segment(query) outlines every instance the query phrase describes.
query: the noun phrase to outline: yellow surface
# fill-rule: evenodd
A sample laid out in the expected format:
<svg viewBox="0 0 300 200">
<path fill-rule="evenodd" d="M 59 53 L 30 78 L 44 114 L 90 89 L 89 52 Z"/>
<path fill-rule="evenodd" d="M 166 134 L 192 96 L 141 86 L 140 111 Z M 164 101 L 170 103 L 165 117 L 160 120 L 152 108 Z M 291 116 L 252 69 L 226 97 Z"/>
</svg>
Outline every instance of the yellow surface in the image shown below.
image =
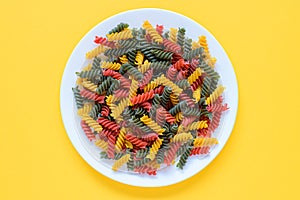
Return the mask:
<svg viewBox="0 0 300 200">
<path fill-rule="evenodd" d="M 125 200 L 146 199 L 264 199 L 300 199 L 299 191 L 300 169 L 300 132 L 299 125 L 300 101 L 299 94 L 300 88 L 299 43 L 300 27 L 300 3 L 296 0 L 261 0 L 243 1 L 235 0 L 217 1 L 143 0 L 111 1 L 32 1 L 18 1 L 13 0 L 0 2 L 0 54 L 1 72 L 0 85 L 1 93 L 0 160 L 0 200 L 17 199 L 121 199 Z M 195 176 L 181 183 L 167 187 L 152 189 L 138 188 L 120 184 L 105 177 L 93 170 L 79 155 L 72 146 L 62 124 L 59 107 L 59 93 L 60 83 L 65 64 L 74 47 L 86 32 L 102 20 L 119 12 L 140 7 L 158 7 L 175 11 L 190 17 L 200 23 L 213 33 L 229 54 L 237 75 L 240 95 L 238 115 L 233 133 L 220 155 L 204 170 Z"/>
</svg>

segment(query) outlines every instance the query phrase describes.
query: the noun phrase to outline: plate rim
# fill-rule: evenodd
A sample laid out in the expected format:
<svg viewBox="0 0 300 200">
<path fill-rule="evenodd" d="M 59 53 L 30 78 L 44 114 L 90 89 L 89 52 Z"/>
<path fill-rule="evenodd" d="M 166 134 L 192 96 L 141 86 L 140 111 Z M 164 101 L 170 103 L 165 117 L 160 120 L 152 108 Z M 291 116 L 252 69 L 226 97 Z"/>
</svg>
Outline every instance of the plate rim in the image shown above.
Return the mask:
<svg viewBox="0 0 300 200">
<path fill-rule="evenodd" d="M 118 182 L 133 186 L 144 187 L 159 187 L 171 185 L 178 183 L 187 179 L 193 176 L 201 171 L 209 165 L 219 154 L 226 144 L 233 131 L 236 120 L 238 107 L 239 97 L 238 88 L 238 84 L 235 71 L 228 55 L 223 47 L 211 32 L 210 32 L 202 25 L 189 17 L 188 17 L 176 12 L 164 9 L 156 8 L 139 8 L 121 12 L 104 19 L 98 23 L 84 35 L 76 45 L 68 59 L 64 69 L 63 74 L 61 81 L 60 88 L 60 109 L 61 115 L 65 130 L 73 146 L 82 158 L 94 169 L 98 172 L 107 177 Z M 96 160 L 92 160 L 93 158 L 87 151 L 79 140 L 76 133 L 71 133 L 76 130 L 71 130 L 70 126 L 72 121 L 66 112 L 64 106 L 65 104 L 63 98 L 66 98 L 66 93 L 64 92 L 68 87 L 71 91 L 71 87 L 75 85 L 74 84 L 70 87 L 65 86 L 67 82 L 67 77 L 66 73 L 70 67 L 70 65 L 72 58 L 77 56 L 76 53 L 84 38 L 85 38 L 89 35 L 96 30 L 99 25 L 116 17 L 123 16 L 121 15 L 138 11 L 159 11 L 172 14 L 177 15 L 198 25 L 211 36 L 220 47 L 223 52 L 228 60 L 231 69 L 233 73 L 234 79 L 233 81 L 234 91 L 236 95 L 236 105 L 229 105 L 232 113 L 234 111 L 232 122 L 229 128 L 229 132 L 223 140 L 224 142 L 218 145 L 218 148 L 213 149 L 214 154 L 210 156 L 200 169 L 196 171 L 193 171 L 186 176 L 175 181 L 169 182 L 162 182 L 154 181 L 157 183 L 152 185 L 148 183 L 146 184 L 141 184 L 133 182 L 129 182 L 123 179 L 120 180 L 120 173 L 122 173 L 122 176 L 131 176 L 133 175 L 128 173 L 116 172 L 112 172 L 112 170 L 100 165 Z M 142 178 L 144 178 L 144 176 L 137 175 Z"/>
</svg>

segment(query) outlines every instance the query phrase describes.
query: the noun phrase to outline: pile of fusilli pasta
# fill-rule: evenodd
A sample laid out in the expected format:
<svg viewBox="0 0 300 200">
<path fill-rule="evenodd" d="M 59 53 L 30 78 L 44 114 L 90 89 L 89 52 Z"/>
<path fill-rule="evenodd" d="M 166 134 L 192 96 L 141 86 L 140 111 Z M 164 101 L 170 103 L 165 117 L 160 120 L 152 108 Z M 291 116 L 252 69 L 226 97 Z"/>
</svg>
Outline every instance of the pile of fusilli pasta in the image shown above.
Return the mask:
<svg viewBox="0 0 300 200">
<path fill-rule="evenodd" d="M 90 64 L 83 68 L 81 72 L 77 72 L 77 85 L 73 90 L 79 116 L 81 117 L 81 126 L 87 138 L 102 150 L 100 156 L 104 159 L 115 159 L 112 170 L 118 170 L 122 165 L 126 164 L 129 171 L 154 175 L 163 163 L 168 166 L 174 164 L 182 170 L 189 156 L 195 155 L 208 154 L 212 146 L 217 144 L 218 140 L 212 135 L 218 127 L 222 113 L 228 109 L 227 104 L 223 104 L 222 94 L 224 90 L 223 86 L 218 84 L 220 76 L 214 69 L 216 61 L 210 54 L 205 36 L 200 36 L 197 42 L 186 37 L 184 28 L 175 28 L 165 31 L 162 25 L 153 26 L 146 20 L 140 29 L 134 28 L 130 29 L 128 24 L 120 23 L 104 37 L 96 37 L 94 41 L 98 46 L 85 54 Z"/>
</svg>

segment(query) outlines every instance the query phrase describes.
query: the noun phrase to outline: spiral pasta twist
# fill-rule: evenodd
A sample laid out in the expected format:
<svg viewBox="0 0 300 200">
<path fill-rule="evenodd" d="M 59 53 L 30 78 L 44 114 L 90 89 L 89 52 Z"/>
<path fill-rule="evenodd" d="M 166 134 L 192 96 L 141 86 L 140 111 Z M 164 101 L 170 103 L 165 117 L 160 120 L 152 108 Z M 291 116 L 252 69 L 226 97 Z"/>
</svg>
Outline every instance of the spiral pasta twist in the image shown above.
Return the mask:
<svg viewBox="0 0 300 200">
<path fill-rule="evenodd" d="M 172 58 L 173 52 L 168 52 L 160 50 L 154 50 L 152 51 L 155 56 L 160 59 L 165 60 L 171 60 Z"/>
<path fill-rule="evenodd" d="M 77 108 L 78 109 L 79 109 L 83 107 L 83 98 L 80 93 L 80 89 L 79 91 L 78 87 L 74 88 L 72 88 L 72 89 L 74 96 Z"/>
<path fill-rule="evenodd" d="M 163 39 L 163 45 L 164 45 L 166 50 L 176 53 L 179 53 L 181 51 L 181 47 L 175 43 L 167 39 Z"/>
<path fill-rule="evenodd" d="M 218 144 L 218 140 L 215 138 L 195 138 L 194 141 L 194 147 L 204 147 L 208 146 L 210 147 L 214 145 Z"/>
<path fill-rule="evenodd" d="M 106 91 L 107 91 L 110 86 L 112 85 L 113 79 L 110 77 L 109 77 L 99 85 L 96 90 L 96 93 L 101 94 L 102 94 Z"/>
<path fill-rule="evenodd" d="M 156 169 L 153 168 L 149 166 L 143 165 L 145 166 L 136 167 L 135 166 L 134 171 L 141 174 L 147 173 L 149 175 L 156 175 Z"/>
<path fill-rule="evenodd" d="M 82 120 L 81 121 L 81 125 L 82 129 L 89 140 L 91 141 L 96 139 L 95 135 L 89 126 Z"/>
<path fill-rule="evenodd" d="M 208 129 L 208 134 L 210 135 L 219 125 L 221 116 L 221 112 L 215 112 L 213 115 L 213 117 L 211 121 L 210 125 Z"/>
<path fill-rule="evenodd" d="M 195 49 L 192 50 L 183 57 L 189 60 L 193 59 L 192 58 L 200 56 L 203 52 L 203 48 L 202 47 Z"/>
<path fill-rule="evenodd" d="M 76 73 L 79 77 L 83 78 L 87 78 L 92 80 L 93 79 L 96 77 L 101 76 L 102 70 L 100 69 L 93 69 L 95 70 L 83 71 L 79 72 L 81 73 Z"/>
<path fill-rule="evenodd" d="M 131 98 L 130 101 L 131 105 L 132 105 L 144 102 L 148 100 L 153 98 L 154 96 L 154 92 L 152 89 L 151 91 L 141 94 L 138 95 Z"/>
<path fill-rule="evenodd" d="M 180 88 L 185 90 L 186 89 L 189 87 L 190 87 L 190 85 L 186 79 L 182 79 L 184 80 L 175 81 L 175 84 L 180 87 Z"/>
<path fill-rule="evenodd" d="M 97 56 L 105 51 L 107 49 L 102 45 L 100 45 L 98 46 L 92 50 L 86 53 L 86 57 L 87 59 L 91 59 Z"/>
<path fill-rule="evenodd" d="M 127 133 L 126 136 L 126 140 L 130 141 L 133 145 L 137 147 L 142 149 L 145 148 L 148 143 L 144 141 L 139 139 L 135 136 L 133 134 Z"/>
<path fill-rule="evenodd" d="M 191 154 L 189 155 L 195 155 L 204 154 L 208 154 L 210 149 L 210 147 L 208 146 L 204 147 L 195 147 L 191 150 Z"/>
<path fill-rule="evenodd" d="M 113 62 L 109 62 L 103 61 L 105 62 L 102 62 L 101 68 L 104 68 L 114 70 L 119 70 L 121 66 L 121 64 Z"/>
<path fill-rule="evenodd" d="M 169 39 L 171 42 L 176 43 L 177 43 L 177 34 L 178 30 L 175 28 L 170 28 Z"/>
<path fill-rule="evenodd" d="M 219 104 L 215 103 L 213 104 L 212 104 L 206 107 L 207 111 L 212 112 L 221 112 L 225 111 L 229 109 L 227 106 L 227 104 L 221 105 L 223 104 Z"/>
<path fill-rule="evenodd" d="M 109 34 L 120 32 L 129 27 L 130 26 L 126 23 L 121 23 L 123 22 L 120 23 L 115 27 L 111 30 L 110 29 Z"/>
<path fill-rule="evenodd" d="M 101 125 L 99 125 L 99 123 L 89 116 L 87 115 L 85 116 L 84 117 L 83 115 L 82 120 L 92 128 L 98 133 L 100 133 L 103 129 Z"/>
<path fill-rule="evenodd" d="M 199 86 L 197 89 L 193 91 L 193 97 L 196 101 L 197 104 L 200 100 L 201 96 L 201 89 Z"/>
<path fill-rule="evenodd" d="M 180 143 L 187 142 L 189 140 L 193 139 L 193 135 L 192 137 L 191 133 L 187 132 L 182 132 L 184 133 L 177 134 L 172 138 L 172 142 L 182 142 Z"/>
<path fill-rule="evenodd" d="M 184 40 L 184 48 L 183 46 L 184 50 L 183 48 L 184 51 L 183 56 L 185 59 L 189 59 L 189 56 L 187 56 L 191 53 L 192 49 L 192 40 L 187 38 Z"/>
<path fill-rule="evenodd" d="M 206 37 L 207 36 L 200 36 L 198 42 L 199 43 L 202 48 L 203 46 L 204 51 L 208 53 L 209 51 L 207 42 Z"/>
<path fill-rule="evenodd" d="M 182 89 L 180 88 L 170 80 L 163 75 L 162 74 L 159 78 L 159 83 L 165 86 L 167 86 L 171 88 L 173 93 L 177 95 L 179 95 L 182 91 Z"/>
<path fill-rule="evenodd" d="M 119 57 L 121 63 L 123 64 L 128 63 L 128 59 L 126 55 L 123 55 Z"/>
<path fill-rule="evenodd" d="M 181 169 L 183 169 L 184 165 L 186 164 L 187 160 L 188 159 L 191 152 L 192 148 L 193 147 L 189 146 L 187 148 L 181 156 L 179 160 L 179 161 L 176 166 Z"/>
<path fill-rule="evenodd" d="M 135 64 L 139 66 L 142 65 L 144 58 L 144 54 L 143 54 L 139 51 L 138 50 L 136 55 L 135 62 L 136 60 Z"/>
<path fill-rule="evenodd" d="M 155 62 L 151 63 L 150 67 L 157 71 L 163 71 L 169 68 L 170 64 L 169 61 L 157 61 L 159 62 Z"/>
<path fill-rule="evenodd" d="M 108 143 L 103 140 L 99 139 L 95 141 L 94 144 L 98 147 L 105 151 L 107 150 L 108 144 Z"/>
<path fill-rule="evenodd" d="M 140 81 L 139 86 L 142 90 L 144 86 L 149 83 L 152 78 L 153 74 L 153 69 L 150 69 L 146 72 L 145 73 L 143 79 Z"/>
<path fill-rule="evenodd" d="M 173 81 L 174 80 L 175 80 L 177 73 L 178 73 L 175 67 L 171 66 L 167 71 L 167 78 L 168 78 Z"/>
<path fill-rule="evenodd" d="M 130 158 L 130 154 L 127 154 L 123 156 L 119 159 L 115 161 L 112 167 L 113 170 L 116 171 L 123 165 L 128 162 Z"/>
<path fill-rule="evenodd" d="M 145 60 L 143 64 L 139 66 L 138 65 L 138 69 L 141 73 L 145 73 L 150 67 L 151 63 L 147 60 Z"/>
<path fill-rule="evenodd" d="M 129 103 L 129 98 L 125 98 L 123 99 L 122 99 L 118 105 L 112 108 L 111 109 L 111 116 L 115 118 L 113 119 L 118 119 L 124 110 L 128 105 Z"/>
<path fill-rule="evenodd" d="M 130 99 L 135 96 L 137 95 L 138 83 L 139 82 L 133 79 L 132 80 L 129 91 L 129 96 L 128 96 Z"/>
<path fill-rule="evenodd" d="M 155 133 L 149 133 L 149 134 L 142 136 L 142 138 L 141 139 L 147 142 L 151 142 L 157 139 L 158 137 L 159 136 Z"/>
<path fill-rule="evenodd" d="M 143 25 L 143 29 L 144 27 L 154 41 L 160 43 L 162 43 L 163 40 L 161 36 L 153 27 L 148 20 L 146 20 Z"/>
<path fill-rule="evenodd" d="M 179 102 L 179 101 L 178 97 L 173 93 L 170 94 L 170 99 L 173 105 L 177 105 Z"/>
<path fill-rule="evenodd" d="M 89 91 L 85 89 L 82 89 L 80 92 L 80 94 L 81 96 L 91 100 L 93 100 L 99 103 L 103 103 L 104 101 L 105 96 L 101 96 L 95 93 Z"/>
<path fill-rule="evenodd" d="M 107 37 L 108 41 L 121 40 L 123 40 L 128 39 L 133 37 L 132 32 L 130 29 L 124 29 L 123 31 L 115 33 L 107 34 Z"/>
<path fill-rule="evenodd" d="M 161 97 L 161 105 L 165 108 L 167 108 L 167 105 L 170 99 L 170 96 L 172 92 L 172 89 L 169 87 L 165 87 Z"/>
<path fill-rule="evenodd" d="M 198 66 L 210 77 L 210 78 L 218 80 L 220 77 L 218 73 L 212 68 L 208 65 L 206 64 L 200 63 L 202 64 Z"/>
<path fill-rule="evenodd" d="M 220 85 L 220 86 L 217 87 L 214 91 L 206 100 L 206 104 L 209 105 L 210 105 L 216 101 L 218 97 L 222 94 L 225 89 L 225 87 L 224 87 Z"/>
<path fill-rule="evenodd" d="M 93 106 L 92 103 L 85 103 L 83 107 L 77 110 L 77 114 L 82 117 L 83 116 L 89 115 L 87 114 L 92 110 Z"/>
<path fill-rule="evenodd" d="M 139 119 L 150 128 L 157 133 L 157 134 L 162 135 L 162 133 L 166 130 L 161 127 L 154 121 L 146 115 L 142 115 L 144 116 Z"/>
<path fill-rule="evenodd" d="M 125 140 L 125 144 L 126 148 L 131 149 L 133 149 L 133 146 L 131 142 L 127 140 Z"/>
<path fill-rule="evenodd" d="M 186 30 L 183 28 L 179 28 L 177 35 L 177 42 L 180 47 L 184 48 L 184 44 L 185 34 Z"/>
<path fill-rule="evenodd" d="M 120 128 L 119 125 L 114 122 L 102 117 L 99 117 L 97 121 L 100 125 L 103 125 L 101 126 L 111 131 L 113 131 L 117 133 L 117 131 L 118 133 Z"/>
<path fill-rule="evenodd" d="M 158 150 L 160 147 L 162 143 L 163 139 L 157 139 L 152 145 L 149 151 L 149 154 L 145 157 L 148 158 L 151 160 L 153 160 L 155 157 L 158 151 Z"/>
<path fill-rule="evenodd" d="M 198 68 L 188 77 L 188 81 L 190 85 L 191 84 L 197 80 L 201 75 L 201 70 L 202 69 Z"/>
<path fill-rule="evenodd" d="M 122 77 L 123 76 L 119 73 L 110 69 L 105 70 L 103 72 L 103 76 L 105 76 L 109 77 L 109 76 L 117 80 L 121 79 Z"/>
<path fill-rule="evenodd" d="M 144 91 L 147 92 L 151 90 L 152 90 L 158 86 L 159 86 L 159 82 L 160 83 L 158 78 L 155 79 L 149 83 L 144 87 Z"/>
<path fill-rule="evenodd" d="M 208 126 L 207 121 L 197 121 L 199 122 L 195 122 L 189 125 L 185 128 L 186 131 L 193 130 L 201 129 L 209 127 Z"/>
<path fill-rule="evenodd" d="M 175 159 L 176 153 L 180 147 L 180 143 L 171 143 L 170 146 L 170 148 L 166 151 L 164 161 L 164 163 L 168 165 L 168 166 L 171 165 L 172 161 Z"/>
<path fill-rule="evenodd" d="M 85 80 L 82 82 L 82 86 L 87 89 L 93 92 L 96 92 L 96 90 L 98 86 L 91 82 L 92 81 Z"/>
<path fill-rule="evenodd" d="M 143 149 L 142 149 L 135 151 L 135 156 L 137 159 L 144 158 L 146 157 L 149 152 L 149 149 L 147 148 Z"/>
</svg>

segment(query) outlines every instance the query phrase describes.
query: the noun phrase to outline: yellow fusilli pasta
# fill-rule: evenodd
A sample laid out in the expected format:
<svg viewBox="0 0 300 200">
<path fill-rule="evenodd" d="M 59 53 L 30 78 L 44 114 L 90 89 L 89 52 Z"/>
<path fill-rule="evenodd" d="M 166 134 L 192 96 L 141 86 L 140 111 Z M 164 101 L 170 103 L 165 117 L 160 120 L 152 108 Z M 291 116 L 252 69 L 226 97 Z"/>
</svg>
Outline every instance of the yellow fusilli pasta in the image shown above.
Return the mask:
<svg viewBox="0 0 300 200">
<path fill-rule="evenodd" d="M 120 130 L 120 132 L 116 141 L 115 146 L 117 151 L 120 152 L 122 150 L 125 140 L 125 129 L 123 126 Z"/>
<path fill-rule="evenodd" d="M 164 76 L 164 74 L 163 74 L 159 77 L 158 78 L 159 84 L 161 84 L 165 86 L 167 86 L 171 88 L 173 93 L 177 95 L 179 95 L 182 91 L 183 90 L 179 87 L 173 82 Z"/>
<path fill-rule="evenodd" d="M 100 133 L 103 129 L 101 125 L 91 117 L 87 115 L 85 116 L 83 116 L 82 119 L 84 121 L 92 128 L 98 133 Z"/>
<path fill-rule="evenodd" d="M 99 139 L 100 140 L 96 140 L 94 143 L 94 144 L 103 150 L 106 151 L 108 146 L 107 142 L 103 140 Z"/>
<path fill-rule="evenodd" d="M 193 97 L 196 101 L 197 104 L 200 100 L 201 96 L 201 88 L 199 87 L 194 91 L 193 92 Z"/>
<path fill-rule="evenodd" d="M 162 134 L 165 130 L 154 121 L 146 115 L 142 115 L 144 116 L 140 118 L 141 121 L 151 129 L 157 133 L 157 134 L 162 135 Z"/>
<path fill-rule="evenodd" d="M 121 65 L 122 64 L 113 62 L 109 62 L 103 61 L 105 62 L 102 62 L 101 68 L 104 68 L 114 70 L 119 70 L 121 66 Z"/>
<path fill-rule="evenodd" d="M 218 144 L 218 140 L 215 138 L 195 138 L 194 141 L 194 147 L 203 147 L 212 146 Z"/>
<path fill-rule="evenodd" d="M 201 75 L 201 69 L 200 68 L 196 68 L 196 70 L 188 77 L 188 81 L 190 85 L 191 84 L 197 80 Z"/>
<path fill-rule="evenodd" d="M 104 46 L 102 45 L 100 45 L 98 46 L 92 50 L 86 53 L 86 57 L 87 59 L 91 59 L 102 53 L 106 50 Z"/>
<path fill-rule="evenodd" d="M 108 41 L 121 40 L 129 39 L 133 37 L 132 32 L 130 29 L 124 29 L 123 31 L 109 34 L 107 34 L 107 37 Z"/>
<path fill-rule="evenodd" d="M 106 96 L 106 103 L 109 107 L 111 109 L 116 106 L 114 104 L 113 102 L 114 98 L 113 100 L 113 95 L 108 95 L 110 96 Z"/>
<path fill-rule="evenodd" d="M 207 121 L 199 121 L 195 122 L 192 122 L 194 123 L 190 124 L 185 128 L 184 128 L 186 131 L 193 130 L 201 129 L 209 127 L 208 126 Z"/>
<path fill-rule="evenodd" d="M 144 73 L 150 68 L 150 64 L 151 64 L 148 60 L 144 60 L 146 61 L 140 66 L 138 66 L 138 70 L 142 73 Z"/>
<path fill-rule="evenodd" d="M 148 20 L 146 20 L 143 25 L 143 28 L 146 29 L 146 30 L 155 42 L 162 43 L 163 41 L 162 37 L 160 36 L 156 30 L 156 29 L 153 28 L 153 27 Z"/>
<path fill-rule="evenodd" d="M 144 54 L 143 54 L 139 51 L 138 50 L 136 55 L 135 62 L 136 60 L 135 64 L 139 66 L 143 64 L 144 56 Z"/>
<path fill-rule="evenodd" d="M 112 167 L 113 170 L 116 171 L 123 165 L 129 161 L 130 159 L 130 154 L 127 154 L 123 156 L 119 159 L 115 161 Z"/>
<path fill-rule="evenodd" d="M 126 148 L 131 149 L 133 149 L 133 146 L 131 142 L 127 140 L 125 140 L 125 144 Z"/>
<path fill-rule="evenodd" d="M 111 110 L 111 116 L 115 118 L 113 119 L 118 119 L 126 107 L 128 106 L 129 102 L 129 98 L 125 98 L 123 99 L 122 99 L 118 105 L 112 107 Z"/>
<path fill-rule="evenodd" d="M 93 104 L 91 103 L 85 103 L 83 107 L 78 109 L 77 112 L 78 115 L 82 117 L 88 115 L 88 114 L 91 110 L 93 108 Z"/>
<path fill-rule="evenodd" d="M 198 43 L 199 43 L 202 48 L 203 46 L 203 48 L 205 52 L 209 52 L 208 46 L 206 38 L 206 36 L 199 36 L 199 38 Z"/>
<path fill-rule="evenodd" d="M 173 93 L 170 94 L 170 99 L 173 105 L 177 105 L 179 102 L 178 96 Z"/>
<path fill-rule="evenodd" d="M 130 99 L 135 96 L 137 95 L 138 83 L 139 82 L 134 79 L 132 79 L 132 80 L 129 91 L 129 97 Z"/>
<path fill-rule="evenodd" d="M 124 56 L 119 57 L 121 63 L 123 64 L 128 63 L 128 59 L 126 55 L 122 55 Z"/>
<path fill-rule="evenodd" d="M 147 92 L 155 88 L 159 85 L 159 81 L 157 77 L 156 79 L 155 79 L 149 83 L 144 87 L 144 91 Z"/>
<path fill-rule="evenodd" d="M 178 114 L 177 112 L 175 116 L 176 122 L 178 122 L 182 121 L 183 117 L 183 116 L 182 112 L 178 112 Z"/>
<path fill-rule="evenodd" d="M 162 143 L 163 139 L 157 138 L 159 139 L 156 139 L 154 143 L 152 145 L 150 149 L 149 153 L 146 157 L 151 159 L 152 160 L 154 159 L 158 151 L 158 150 L 160 147 Z"/>
<path fill-rule="evenodd" d="M 184 133 L 177 134 L 172 138 L 172 142 L 187 142 L 189 140 L 193 139 L 193 135 L 192 137 L 191 133 L 187 132 L 182 132 Z"/>
<path fill-rule="evenodd" d="M 174 43 L 177 43 L 177 35 L 178 29 L 174 28 L 170 28 L 169 39 L 171 41 Z"/>
<path fill-rule="evenodd" d="M 217 87 L 214 91 L 206 100 L 206 104 L 209 105 L 210 105 L 215 102 L 218 97 L 222 94 L 225 88 L 226 87 L 224 87 L 221 85 Z"/>
<path fill-rule="evenodd" d="M 96 90 L 98 86 L 93 83 L 92 82 L 88 80 L 84 80 L 82 83 L 82 86 L 87 89 L 93 92 L 96 92 Z"/>
</svg>

